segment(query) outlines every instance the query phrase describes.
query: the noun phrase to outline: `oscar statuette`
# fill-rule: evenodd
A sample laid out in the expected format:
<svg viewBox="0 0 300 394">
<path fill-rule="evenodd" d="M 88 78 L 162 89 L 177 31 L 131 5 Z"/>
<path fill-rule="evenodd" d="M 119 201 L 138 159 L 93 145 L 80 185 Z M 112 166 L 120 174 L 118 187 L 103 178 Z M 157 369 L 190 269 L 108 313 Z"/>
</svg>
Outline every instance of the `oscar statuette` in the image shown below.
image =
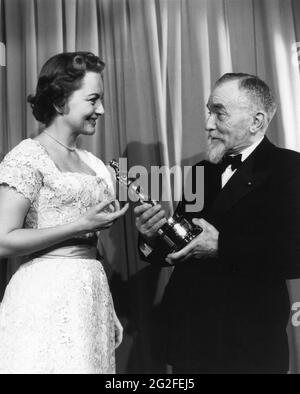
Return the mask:
<svg viewBox="0 0 300 394">
<path fill-rule="evenodd" d="M 172 253 L 178 251 L 184 247 L 198 235 L 202 232 L 202 228 L 191 223 L 185 218 L 175 214 L 167 219 L 167 221 L 157 232 L 157 234 L 161 239 L 166 247 L 167 253 Z M 152 205 L 153 206 L 157 204 L 157 202 L 148 198 L 149 197 L 144 195 L 141 186 L 136 182 L 138 178 L 128 178 L 127 175 L 120 174 L 119 163 L 114 159 L 109 162 L 110 167 L 114 170 L 117 182 L 124 186 L 136 195 L 140 203 L 144 202 Z"/>
</svg>

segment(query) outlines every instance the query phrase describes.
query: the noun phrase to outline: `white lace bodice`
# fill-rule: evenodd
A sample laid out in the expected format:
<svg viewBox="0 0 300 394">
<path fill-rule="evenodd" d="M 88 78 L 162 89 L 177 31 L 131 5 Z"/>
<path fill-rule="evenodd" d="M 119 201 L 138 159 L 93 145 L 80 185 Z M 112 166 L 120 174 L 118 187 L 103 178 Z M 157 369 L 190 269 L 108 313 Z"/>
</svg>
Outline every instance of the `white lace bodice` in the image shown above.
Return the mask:
<svg viewBox="0 0 300 394">
<path fill-rule="evenodd" d="M 38 141 L 29 138 L 21 142 L 21 143 L 8 153 L 0 165 L 0 184 L 7 184 L 15 189 L 31 201 L 31 205 L 25 221 L 25 227 L 30 228 L 43 228 L 55 226 L 68 223 L 75 220 L 89 208 L 104 200 L 114 195 L 113 183 L 109 172 L 104 163 L 89 152 L 82 150 L 77 150 L 81 158 L 84 162 L 96 172 L 96 176 L 73 172 L 61 172 L 57 167 L 44 148 Z"/>
</svg>

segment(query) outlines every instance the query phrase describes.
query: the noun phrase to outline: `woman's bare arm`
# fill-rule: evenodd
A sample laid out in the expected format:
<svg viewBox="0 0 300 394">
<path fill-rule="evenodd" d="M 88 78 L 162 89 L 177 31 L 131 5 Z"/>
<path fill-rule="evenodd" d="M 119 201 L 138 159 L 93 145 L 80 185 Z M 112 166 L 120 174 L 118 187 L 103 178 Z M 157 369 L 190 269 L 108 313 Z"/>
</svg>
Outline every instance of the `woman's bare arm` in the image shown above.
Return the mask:
<svg viewBox="0 0 300 394">
<path fill-rule="evenodd" d="M 24 221 L 30 207 L 30 201 L 14 189 L 4 186 L 0 186 L 0 258 L 14 256 L 26 255 L 51 246 L 73 237 L 86 233 L 108 228 L 114 223 L 114 221 L 124 214 L 128 208 L 128 203 L 121 210 L 118 201 L 113 201 L 103 202 L 90 209 L 76 221 L 63 225 L 42 229 L 23 229 Z M 113 207 L 112 212 L 104 212 L 105 209 Z"/>
</svg>

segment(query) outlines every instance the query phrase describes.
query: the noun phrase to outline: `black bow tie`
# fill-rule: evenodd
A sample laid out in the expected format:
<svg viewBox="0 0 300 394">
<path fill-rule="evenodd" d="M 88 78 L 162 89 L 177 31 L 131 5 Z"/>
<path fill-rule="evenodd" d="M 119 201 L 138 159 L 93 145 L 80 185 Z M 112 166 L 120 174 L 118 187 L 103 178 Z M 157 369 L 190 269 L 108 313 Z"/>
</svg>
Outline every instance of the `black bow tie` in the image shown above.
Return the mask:
<svg viewBox="0 0 300 394">
<path fill-rule="evenodd" d="M 226 155 L 218 165 L 222 172 L 224 172 L 226 168 L 230 165 L 231 165 L 232 172 L 233 171 L 241 166 L 242 162 L 242 154 L 239 154 L 234 156 Z"/>
</svg>

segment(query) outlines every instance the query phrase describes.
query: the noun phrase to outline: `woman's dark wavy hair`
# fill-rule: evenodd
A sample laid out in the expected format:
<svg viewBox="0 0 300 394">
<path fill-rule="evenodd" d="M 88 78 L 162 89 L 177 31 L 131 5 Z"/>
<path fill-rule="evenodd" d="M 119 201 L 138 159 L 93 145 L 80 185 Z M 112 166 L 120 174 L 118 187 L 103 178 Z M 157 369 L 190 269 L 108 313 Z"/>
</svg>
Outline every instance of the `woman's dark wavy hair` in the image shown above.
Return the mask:
<svg viewBox="0 0 300 394">
<path fill-rule="evenodd" d="M 92 71 L 101 74 L 105 65 L 99 58 L 90 52 L 68 52 L 58 54 L 50 58 L 43 66 L 39 76 L 35 95 L 29 95 L 27 99 L 31 106 L 34 117 L 39 121 L 47 126 L 50 124 L 57 115 L 55 105 L 59 106 L 63 106 L 72 93 L 76 90 L 80 88 L 82 79 L 88 71 Z"/>
</svg>

